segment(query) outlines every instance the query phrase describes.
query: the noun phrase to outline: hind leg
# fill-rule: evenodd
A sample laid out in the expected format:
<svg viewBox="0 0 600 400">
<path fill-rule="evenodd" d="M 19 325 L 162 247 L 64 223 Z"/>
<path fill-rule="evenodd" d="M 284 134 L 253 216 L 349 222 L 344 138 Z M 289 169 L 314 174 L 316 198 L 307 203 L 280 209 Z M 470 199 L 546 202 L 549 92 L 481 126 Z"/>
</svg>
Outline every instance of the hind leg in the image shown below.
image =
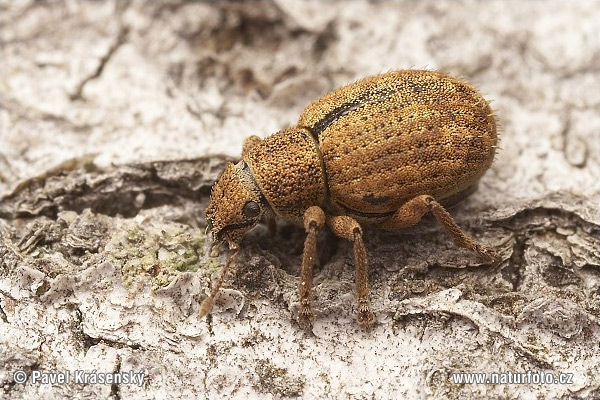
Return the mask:
<svg viewBox="0 0 600 400">
<path fill-rule="evenodd" d="M 487 262 L 493 262 L 499 258 L 498 254 L 493 250 L 476 242 L 471 236 L 466 233 L 457 225 L 452 217 L 441 204 L 436 201 L 432 196 L 426 195 L 421 195 L 410 200 L 404 204 L 387 220 L 380 226 L 387 230 L 395 230 L 415 225 L 419 222 L 424 214 L 431 212 L 439 223 L 449 232 L 457 245 L 477 253 L 481 258 Z"/>
</svg>

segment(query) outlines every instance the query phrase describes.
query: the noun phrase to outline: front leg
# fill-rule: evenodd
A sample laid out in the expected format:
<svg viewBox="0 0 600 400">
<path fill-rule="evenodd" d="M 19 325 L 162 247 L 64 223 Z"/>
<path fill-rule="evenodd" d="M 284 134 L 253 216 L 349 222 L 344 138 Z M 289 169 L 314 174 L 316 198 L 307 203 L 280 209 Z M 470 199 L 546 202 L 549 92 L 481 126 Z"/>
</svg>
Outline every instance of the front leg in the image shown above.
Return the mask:
<svg viewBox="0 0 600 400">
<path fill-rule="evenodd" d="M 325 215 L 323 210 L 317 206 L 312 206 L 305 211 L 303 221 L 307 236 L 305 241 L 301 271 L 301 275 L 299 287 L 300 307 L 298 319 L 301 326 L 305 329 L 311 329 L 314 318 L 314 314 L 312 310 L 310 294 L 311 294 L 314 262 L 316 257 L 316 239 L 318 231 L 325 225 Z"/>
<path fill-rule="evenodd" d="M 373 314 L 370 310 L 369 299 L 368 267 L 365 247 L 362 238 L 362 230 L 358 222 L 349 216 L 327 216 L 327 224 L 336 236 L 353 242 L 353 248 L 355 268 L 355 273 L 358 307 L 357 321 L 361 324 L 368 330 L 373 320 Z"/>
</svg>

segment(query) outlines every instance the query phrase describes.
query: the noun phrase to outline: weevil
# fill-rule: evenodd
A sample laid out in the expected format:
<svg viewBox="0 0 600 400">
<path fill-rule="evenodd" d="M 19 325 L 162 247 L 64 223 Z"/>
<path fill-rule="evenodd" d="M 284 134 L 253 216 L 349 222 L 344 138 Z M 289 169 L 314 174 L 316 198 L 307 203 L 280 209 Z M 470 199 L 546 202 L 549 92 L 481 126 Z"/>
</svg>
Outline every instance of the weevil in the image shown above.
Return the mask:
<svg viewBox="0 0 600 400">
<path fill-rule="evenodd" d="M 225 242 L 235 249 L 243 234 L 262 220 L 279 217 L 303 226 L 306 231 L 299 288 L 300 305 L 298 319 L 302 326 L 311 327 L 314 319 L 311 302 L 312 280 L 317 233 L 326 225 L 336 236 L 353 242 L 358 322 L 368 328 L 374 319 L 369 304 L 368 268 L 362 225 L 372 225 L 385 230 L 395 230 L 415 225 L 429 212 L 450 233 L 457 245 L 475 252 L 488 263 L 498 258 L 494 250 L 478 243 L 456 224 L 443 205 L 467 197 L 494 159 L 498 141 L 495 116 L 487 101 L 467 82 L 438 71 L 418 70 L 399 70 L 365 78 L 328 93 L 304 109 L 296 126 L 282 130 L 262 140 L 256 136 L 248 137 L 244 143 L 241 162 L 229 163 L 213 187 L 206 212 L 207 226 L 216 242 Z M 223 276 L 203 306 L 201 314 L 209 312 Z"/>
</svg>

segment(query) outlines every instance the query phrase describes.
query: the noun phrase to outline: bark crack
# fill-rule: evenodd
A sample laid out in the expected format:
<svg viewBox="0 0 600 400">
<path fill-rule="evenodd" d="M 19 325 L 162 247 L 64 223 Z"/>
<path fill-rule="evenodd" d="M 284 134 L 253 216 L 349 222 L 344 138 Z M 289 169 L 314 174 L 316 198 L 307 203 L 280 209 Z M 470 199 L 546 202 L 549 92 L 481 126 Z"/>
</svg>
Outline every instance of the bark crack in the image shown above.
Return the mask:
<svg viewBox="0 0 600 400">
<path fill-rule="evenodd" d="M 111 389 L 110 393 L 111 397 L 115 400 L 119 400 L 121 399 L 120 390 L 120 385 L 116 383 L 112 383 L 111 385 Z M 121 372 L 121 356 L 117 355 L 114 368 L 113 371 L 114 374 L 117 374 Z"/>
<path fill-rule="evenodd" d="M 77 85 L 69 97 L 74 101 L 83 99 L 83 91 L 86 84 L 91 81 L 101 76 L 102 73 L 105 67 L 118 49 L 125 43 L 129 30 L 128 26 L 121 26 L 116 38 L 105 54 L 101 57 L 95 70 L 90 74 L 82 79 Z"/>
</svg>

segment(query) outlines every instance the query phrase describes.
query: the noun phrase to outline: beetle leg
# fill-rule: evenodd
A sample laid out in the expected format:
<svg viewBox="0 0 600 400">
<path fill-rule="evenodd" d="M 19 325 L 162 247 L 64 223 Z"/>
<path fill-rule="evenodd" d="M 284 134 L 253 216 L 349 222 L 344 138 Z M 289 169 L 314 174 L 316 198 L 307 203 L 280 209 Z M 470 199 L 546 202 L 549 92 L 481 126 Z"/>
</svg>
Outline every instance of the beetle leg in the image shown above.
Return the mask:
<svg viewBox="0 0 600 400">
<path fill-rule="evenodd" d="M 253 135 L 246 138 L 243 143 L 242 152 L 242 157 L 244 158 L 250 149 L 260 142 L 262 141 L 262 139 L 255 135 Z"/>
<path fill-rule="evenodd" d="M 304 225 L 307 235 L 304 246 L 303 258 L 302 262 L 300 283 L 299 285 L 300 307 L 298 319 L 301 326 L 306 329 L 310 328 L 314 319 L 314 314 L 312 310 L 310 294 L 311 294 L 314 262 L 316 257 L 316 239 L 318 231 L 325 225 L 325 215 L 323 210 L 317 206 L 312 206 L 305 211 L 304 216 Z"/>
<path fill-rule="evenodd" d="M 327 224 L 336 236 L 353 242 L 353 248 L 355 268 L 355 275 L 358 304 L 358 310 L 357 321 L 368 329 L 373 320 L 373 314 L 370 310 L 369 299 L 368 267 L 365 247 L 362 238 L 362 230 L 358 222 L 349 216 L 327 216 Z"/>
<path fill-rule="evenodd" d="M 435 200 L 432 196 L 426 195 L 421 195 L 410 200 L 404 204 L 387 220 L 380 226 L 387 230 L 394 230 L 410 226 L 417 224 L 425 213 L 431 212 L 439 223 L 449 232 L 458 246 L 468 249 L 476 253 L 487 262 L 498 260 L 499 256 L 494 250 L 478 243 L 469 235 L 462 230 L 455 222 L 451 215 L 446 211 L 444 207 Z"/>
</svg>

